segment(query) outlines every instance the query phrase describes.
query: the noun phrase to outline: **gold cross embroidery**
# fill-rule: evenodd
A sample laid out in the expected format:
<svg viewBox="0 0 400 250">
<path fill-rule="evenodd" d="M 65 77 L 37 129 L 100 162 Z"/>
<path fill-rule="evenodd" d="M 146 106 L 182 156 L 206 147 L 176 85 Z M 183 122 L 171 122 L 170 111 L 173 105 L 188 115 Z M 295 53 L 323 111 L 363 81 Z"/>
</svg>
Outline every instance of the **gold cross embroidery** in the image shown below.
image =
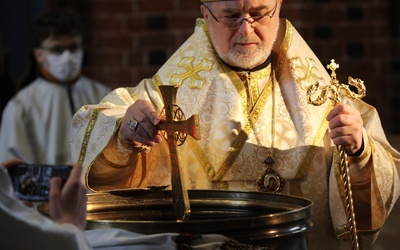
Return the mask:
<svg viewBox="0 0 400 250">
<path fill-rule="evenodd" d="M 206 80 L 205 77 L 201 77 L 198 73 L 205 70 L 209 71 L 214 63 L 210 60 L 204 59 L 197 65 L 195 66 L 193 65 L 194 57 L 187 57 L 182 59 L 178 66 L 187 70 L 183 73 L 179 74 L 173 74 L 170 81 L 170 84 L 176 86 L 180 86 L 185 79 L 190 79 L 190 87 L 193 88 L 202 88 Z"/>
</svg>

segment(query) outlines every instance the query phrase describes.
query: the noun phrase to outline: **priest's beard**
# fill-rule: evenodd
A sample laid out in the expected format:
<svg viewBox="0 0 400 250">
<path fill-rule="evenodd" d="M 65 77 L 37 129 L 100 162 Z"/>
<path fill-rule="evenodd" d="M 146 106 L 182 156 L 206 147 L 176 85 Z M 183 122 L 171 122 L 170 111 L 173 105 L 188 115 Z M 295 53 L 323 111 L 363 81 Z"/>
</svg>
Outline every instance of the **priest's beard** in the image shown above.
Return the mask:
<svg viewBox="0 0 400 250">
<path fill-rule="evenodd" d="M 238 43 L 246 43 L 253 42 L 257 43 L 257 47 L 248 49 L 244 48 L 235 48 L 233 44 L 227 53 L 222 53 L 221 50 L 216 43 L 213 43 L 215 49 L 221 59 L 227 64 L 231 66 L 243 69 L 252 69 L 260 65 L 265 62 L 270 55 L 275 42 L 277 38 L 279 27 L 279 18 L 277 26 L 276 24 L 276 29 L 269 45 L 266 48 L 261 42 L 259 38 L 253 32 L 252 36 L 246 37 L 239 35 L 235 35 L 232 39 L 231 44 Z M 212 41 L 215 41 L 214 36 L 213 27 L 209 26 L 210 35 Z"/>
</svg>

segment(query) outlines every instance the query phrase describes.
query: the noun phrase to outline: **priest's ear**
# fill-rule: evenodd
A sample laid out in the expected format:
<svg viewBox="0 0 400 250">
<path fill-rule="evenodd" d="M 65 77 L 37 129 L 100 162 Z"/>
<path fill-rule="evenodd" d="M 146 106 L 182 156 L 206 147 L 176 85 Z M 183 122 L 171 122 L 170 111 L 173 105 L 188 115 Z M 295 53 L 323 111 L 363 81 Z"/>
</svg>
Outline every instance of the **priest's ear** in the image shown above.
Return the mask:
<svg viewBox="0 0 400 250">
<path fill-rule="evenodd" d="M 200 5 L 200 10 L 204 19 L 207 20 L 209 13 L 207 11 L 206 7 L 204 5 Z"/>
<path fill-rule="evenodd" d="M 38 64 L 44 64 L 45 62 L 44 51 L 39 48 L 34 48 L 33 50 L 33 54 Z"/>
</svg>

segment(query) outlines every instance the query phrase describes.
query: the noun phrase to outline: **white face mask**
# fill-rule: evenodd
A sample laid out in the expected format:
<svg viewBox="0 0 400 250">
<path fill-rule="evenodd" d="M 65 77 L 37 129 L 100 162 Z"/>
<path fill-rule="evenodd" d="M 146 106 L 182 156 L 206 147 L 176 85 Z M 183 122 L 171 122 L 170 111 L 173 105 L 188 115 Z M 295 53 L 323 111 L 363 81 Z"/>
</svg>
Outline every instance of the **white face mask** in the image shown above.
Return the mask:
<svg viewBox="0 0 400 250">
<path fill-rule="evenodd" d="M 72 53 L 68 50 L 66 50 L 61 54 L 59 55 L 51 53 L 46 57 L 47 61 L 47 65 L 46 69 L 48 70 L 51 75 L 60 81 L 68 81 L 73 79 L 81 70 L 83 54 L 82 50 L 78 50 Z"/>
</svg>

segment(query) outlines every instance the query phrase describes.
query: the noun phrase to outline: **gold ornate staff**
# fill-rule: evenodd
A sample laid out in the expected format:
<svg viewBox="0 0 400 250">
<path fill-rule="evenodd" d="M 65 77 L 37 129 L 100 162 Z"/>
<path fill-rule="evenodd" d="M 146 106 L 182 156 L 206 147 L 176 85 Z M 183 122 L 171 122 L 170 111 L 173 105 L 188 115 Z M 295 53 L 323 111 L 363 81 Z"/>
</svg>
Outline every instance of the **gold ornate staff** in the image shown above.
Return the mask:
<svg viewBox="0 0 400 250">
<path fill-rule="evenodd" d="M 317 82 L 309 87 L 307 91 L 308 102 L 314 105 L 321 105 L 329 98 L 336 105 L 341 102 L 342 97 L 348 97 L 351 99 L 362 99 L 366 94 L 366 90 L 362 80 L 358 79 L 348 78 L 348 84 L 357 88 L 358 94 L 351 91 L 348 85 L 342 84 L 337 80 L 335 71 L 340 67 L 335 62 L 333 58 L 327 68 L 331 70 L 331 84 L 320 88 L 319 82 Z M 350 175 L 347 158 L 347 155 L 343 146 L 341 145 L 337 145 L 340 159 L 339 164 L 340 175 L 344 185 L 345 201 L 345 206 L 348 223 L 348 227 L 350 232 L 350 237 L 353 249 L 359 249 L 354 207 L 351 188 Z M 312 95 L 319 90 L 322 92 L 316 99 L 312 99 Z"/>
</svg>

